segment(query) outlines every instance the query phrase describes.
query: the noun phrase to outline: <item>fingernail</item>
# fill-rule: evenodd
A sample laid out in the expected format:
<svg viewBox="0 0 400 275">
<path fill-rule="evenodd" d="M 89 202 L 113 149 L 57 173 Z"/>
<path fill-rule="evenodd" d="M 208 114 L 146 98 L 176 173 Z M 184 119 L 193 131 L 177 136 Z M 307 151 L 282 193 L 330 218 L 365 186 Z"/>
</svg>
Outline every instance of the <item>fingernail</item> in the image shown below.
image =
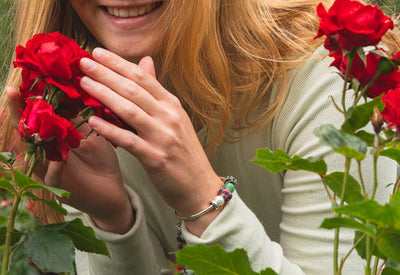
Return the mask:
<svg viewBox="0 0 400 275">
<path fill-rule="evenodd" d="M 98 118 L 94 116 L 92 116 L 90 117 L 88 122 L 90 127 L 95 130 L 95 128 L 97 128 L 100 122 Z"/>
<path fill-rule="evenodd" d="M 80 83 L 80 84 L 82 88 L 86 87 L 90 87 L 93 82 L 94 81 L 90 78 L 86 76 L 85 76 L 81 78 Z"/>
<path fill-rule="evenodd" d="M 101 58 L 99 59 L 105 58 L 108 54 L 108 53 L 105 49 L 101 48 L 95 48 L 93 51 L 93 55 L 95 59 Z"/>
<path fill-rule="evenodd" d="M 96 63 L 92 60 L 88 58 L 82 58 L 80 62 L 80 65 L 82 69 L 84 69 L 88 70 L 93 69 L 96 65 Z"/>
</svg>

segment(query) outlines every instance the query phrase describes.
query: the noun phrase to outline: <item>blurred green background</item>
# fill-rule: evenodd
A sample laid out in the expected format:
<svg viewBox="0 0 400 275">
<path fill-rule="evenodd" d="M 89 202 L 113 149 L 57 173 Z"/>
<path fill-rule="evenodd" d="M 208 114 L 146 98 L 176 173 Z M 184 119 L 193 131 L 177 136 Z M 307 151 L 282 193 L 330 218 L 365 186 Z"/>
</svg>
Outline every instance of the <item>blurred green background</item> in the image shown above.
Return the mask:
<svg viewBox="0 0 400 275">
<path fill-rule="evenodd" d="M 10 11 L 13 1 L 14 0 L 0 0 L 0 94 L 2 89 L 7 72 L 7 68 L 8 68 L 13 49 L 12 44 L 12 36 L 13 38 L 12 31 L 12 17 Z"/>
<path fill-rule="evenodd" d="M 10 11 L 12 4 L 15 0 L 0 0 L 0 92 L 3 86 L 10 60 L 13 51 L 12 40 L 12 17 L 9 11 Z M 377 2 L 386 14 L 400 14 L 400 0 L 375 0 L 371 2 Z"/>
</svg>

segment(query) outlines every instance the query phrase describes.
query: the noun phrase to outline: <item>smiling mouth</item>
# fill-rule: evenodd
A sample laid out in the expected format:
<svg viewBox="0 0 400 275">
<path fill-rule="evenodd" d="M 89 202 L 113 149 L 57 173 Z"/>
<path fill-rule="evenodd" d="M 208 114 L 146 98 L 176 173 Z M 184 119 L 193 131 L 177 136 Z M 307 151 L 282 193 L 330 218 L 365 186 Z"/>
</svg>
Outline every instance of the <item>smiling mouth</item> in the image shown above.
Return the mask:
<svg viewBox="0 0 400 275">
<path fill-rule="evenodd" d="M 161 2 L 156 2 L 143 5 L 134 7 L 126 8 L 102 7 L 109 13 L 109 14 L 115 17 L 120 18 L 132 18 L 145 15 L 155 10 L 160 7 L 163 3 L 163 1 L 159 1 Z"/>
</svg>

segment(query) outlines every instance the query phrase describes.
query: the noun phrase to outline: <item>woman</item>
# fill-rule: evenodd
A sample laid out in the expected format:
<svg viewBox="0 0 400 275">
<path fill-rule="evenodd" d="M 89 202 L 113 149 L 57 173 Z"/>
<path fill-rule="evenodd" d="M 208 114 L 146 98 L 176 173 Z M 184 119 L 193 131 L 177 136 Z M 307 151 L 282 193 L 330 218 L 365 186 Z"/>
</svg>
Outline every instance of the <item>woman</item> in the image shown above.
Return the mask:
<svg viewBox="0 0 400 275">
<path fill-rule="evenodd" d="M 82 59 L 81 68 L 87 76 L 82 79 L 81 86 L 91 95 L 104 103 L 138 133 L 123 130 L 95 117 L 90 118 L 89 126 L 99 134 L 91 136 L 69 155 L 68 164 L 50 162 L 41 176 L 46 184 L 68 189 L 73 194 L 65 203 L 79 210 L 70 209 L 70 216 L 81 216 L 106 243 L 111 253 L 112 261 L 101 256 L 81 254 L 77 256 L 79 274 L 168 274 L 168 253 L 176 250 L 176 220 L 172 208 L 181 217 L 189 217 L 209 207 L 221 186 L 220 176 L 233 175 L 240 181 L 232 199 L 223 206 L 184 223 L 182 234 L 189 245 L 218 243 L 228 250 L 243 248 L 247 250 L 253 268 L 258 271 L 270 266 L 280 274 L 319 274 L 332 271 L 332 232 L 318 229 L 322 220 L 330 214 L 330 204 L 319 178 L 308 173 L 287 171 L 281 174 L 272 174 L 250 162 L 258 148 L 283 149 L 290 155 L 321 156 L 336 170 L 341 168 L 341 159 L 319 143 L 312 131 L 319 125 L 329 123 L 338 125 L 339 115 L 327 98 L 331 94 L 340 91 L 343 82 L 328 67 L 330 60 L 320 58 L 328 54 L 320 49 L 311 57 L 322 41 L 313 41 L 318 25 L 315 8 L 319 0 L 290 1 L 208 0 L 177 1 L 91 0 L 19 0 L 17 4 L 17 44 L 23 44 L 36 33 L 58 31 L 75 39 L 84 47 L 93 51 L 94 61 Z M 16 89 L 21 82 L 19 72 L 11 68 L 6 90 L 2 97 L 3 109 L 8 101 L 10 113 L 2 129 L 2 150 L 22 145 L 12 143 L 10 135 L 18 120 L 18 109 L 22 106 Z M 355 255 L 344 274 L 359 274 L 360 260 Z M 351 247 L 352 237 L 350 233 L 342 238 L 343 254 Z M 388 182 L 394 174 L 394 165 L 384 163 Z M 120 146 L 115 152 L 106 139 Z M 327 7 L 331 1 L 323 1 Z"/>
</svg>

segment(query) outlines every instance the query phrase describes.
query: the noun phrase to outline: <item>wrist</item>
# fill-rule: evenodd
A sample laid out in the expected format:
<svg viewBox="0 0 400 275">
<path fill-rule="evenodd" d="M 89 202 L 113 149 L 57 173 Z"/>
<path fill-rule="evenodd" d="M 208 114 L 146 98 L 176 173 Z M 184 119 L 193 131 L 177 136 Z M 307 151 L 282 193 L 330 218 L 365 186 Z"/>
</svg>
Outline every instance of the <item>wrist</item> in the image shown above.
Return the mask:
<svg viewBox="0 0 400 275">
<path fill-rule="evenodd" d="M 179 212 L 175 210 L 175 216 L 179 219 L 185 222 L 187 229 L 193 234 L 199 237 L 202 233 L 208 226 L 219 214 L 222 210 L 225 204 L 230 200 L 235 189 L 235 185 L 237 184 L 237 180 L 231 176 L 226 177 L 228 178 L 220 178 L 223 183 L 214 199 L 210 201 L 209 205 L 202 210 L 188 216 L 182 216 Z"/>
<path fill-rule="evenodd" d="M 198 237 L 200 237 L 207 227 L 216 219 L 223 209 L 225 205 L 223 205 L 218 208 L 203 215 L 202 216 L 192 220 L 188 220 L 184 221 L 186 227 L 189 232 L 194 235 Z"/>
<path fill-rule="evenodd" d="M 101 230 L 113 233 L 120 234 L 124 234 L 128 232 L 133 226 L 135 222 L 135 214 L 136 214 L 129 201 L 128 202 L 129 204 L 122 211 L 118 211 L 117 214 L 112 215 L 108 216 L 98 217 L 90 216 L 95 225 Z"/>
</svg>

